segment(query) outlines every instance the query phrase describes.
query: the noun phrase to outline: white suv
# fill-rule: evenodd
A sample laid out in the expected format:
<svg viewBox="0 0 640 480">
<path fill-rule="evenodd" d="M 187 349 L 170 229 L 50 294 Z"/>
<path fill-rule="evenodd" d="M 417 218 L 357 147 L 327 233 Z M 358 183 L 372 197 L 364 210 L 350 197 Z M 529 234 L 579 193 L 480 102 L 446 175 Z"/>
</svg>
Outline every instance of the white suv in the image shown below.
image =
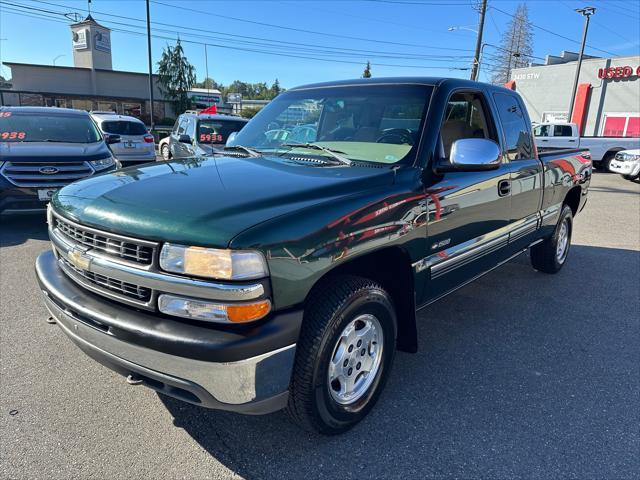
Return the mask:
<svg viewBox="0 0 640 480">
<path fill-rule="evenodd" d="M 114 155 L 121 163 L 123 167 L 131 165 L 155 161 L 155 148 L 154 137 L 148 132 L 146 127 L 143 122 L 134 117 L 114 114 L 96 113 L 92 113 L 91 116 L 103 134 L 115 134 L 120 136 L 121 141 L 110 145 Z"/>
<path fill-rule="evenodd" d="M 640 149 L 635 149 L 631 150 L 626 150 L 618 152 L 610 164 L 610 171 L 612 172 L 621 174 L 625 179 L 632 180 L 637 180 L 640 176 Z"/>
</svg>

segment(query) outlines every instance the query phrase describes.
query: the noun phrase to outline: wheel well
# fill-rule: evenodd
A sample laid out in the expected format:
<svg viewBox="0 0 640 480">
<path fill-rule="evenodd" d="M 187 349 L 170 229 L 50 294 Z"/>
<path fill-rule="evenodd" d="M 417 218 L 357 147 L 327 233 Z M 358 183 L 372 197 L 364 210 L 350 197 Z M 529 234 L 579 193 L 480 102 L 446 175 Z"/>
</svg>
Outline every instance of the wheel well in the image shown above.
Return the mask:
<svg viewBox="0 0 640 480">
<path fill-rule="evenodd" d="M 355 275 L 371 279 L 381 284 L 391 296 L 396 310 L 398 333 L 397 348 L 402 351 L 413 353 L 417 352 L 417 334 L 415 304 L 415 292 L 413 272 L 408 254 L 398 247 L 391 247 L 361 256 L 338 266 L 327 273 L 317 281 L 315 285 L 331 276 L 346 274 Z"/>
<path fill-rule="evenodd" d="M 603 155 L 602 160 L 605 160 L 611 157 L 615 156 L 615 154 L 623 150 L 622 148 L 616 148 L 609 150 Z"/>
<path fill-rule="evenodd" d="M 581 187 L 577 186 L 571 189 L 567 194 L 563 203 L 570 207 L 574 216 L 578 213 L 578 210 L 580 202 L 581 191 Z"/>
</svg>

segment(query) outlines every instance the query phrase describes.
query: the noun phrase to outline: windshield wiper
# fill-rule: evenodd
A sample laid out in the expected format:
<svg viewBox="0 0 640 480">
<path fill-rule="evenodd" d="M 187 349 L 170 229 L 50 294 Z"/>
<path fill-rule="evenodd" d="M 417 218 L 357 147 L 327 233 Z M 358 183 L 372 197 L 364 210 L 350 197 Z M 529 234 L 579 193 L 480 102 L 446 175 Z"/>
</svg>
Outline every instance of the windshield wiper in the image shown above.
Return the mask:
<svg viewBox="0 0 640 480">
<path fill-rule="evenodd" d="M 280 146 L 290 147 L 295 148 L 295 147 L 312 149 L 319 150 L 326 153 L 336 160 L 343 164 L 347 165 L 351 165 L 352 161 L 348 158 L 344 156 L 344 152 L 326 147 L 318 144 L 312 143 L 282 143 Z"/>
<path fill-rule="evenodd" d="M 241 145 L 233 145 L 231 146 L 226 146 L 225 145 L 224 150 L 235 151 L 241 151 L 248 154 L 251 157 L 260 157 L 262 156 L 261 152 L 255 149 Z"/>
</svg>

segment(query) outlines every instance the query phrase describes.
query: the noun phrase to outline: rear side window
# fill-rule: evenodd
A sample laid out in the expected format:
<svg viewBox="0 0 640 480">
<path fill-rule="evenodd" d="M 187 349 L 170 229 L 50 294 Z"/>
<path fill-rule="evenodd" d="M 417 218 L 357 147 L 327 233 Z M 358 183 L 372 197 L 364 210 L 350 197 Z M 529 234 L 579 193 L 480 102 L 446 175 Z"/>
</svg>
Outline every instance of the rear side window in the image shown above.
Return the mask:
<svg viewBox="0 0 640 480">
<path fill-rule="evenodd" d="M 496 140 L 493 127 L 491 123 L 491 116 L 485 106 L 482 95 L 478 92 L 462 92 L 455 93 L 451 96 L 447 105 L 446 112 L 441 129 L 441 135 L 443 152 L 444 158 L 449 158 L 452 145 L 456 140 L 470 138 L 480 138 Z"/>
<path fill-rule="evenodd" d="M 494 94 L 494 98 L 497 104 L 499 117 L 503 127 L 507 151 L 509 160 L 516 160 L 529 159 L 533 157 L 530 129 L 526 117 L 518 100 L 515 96 L 507 94 Z"/>
<path fill-rule="evenodd" d="M 109 134 L 128 135 L 145 135 L 147 132 L 146 127 L 141 123 L 121 120 L 115 121 L 102 121 L 101 127 L 104 132 Z"/>
<path fill-rule="evenodd" d="M 557 137 L 571 137 L 572 135 L 572 129 L 570 125 L 555 125 L 554 128 L 554 136 Z"/>
</svg>

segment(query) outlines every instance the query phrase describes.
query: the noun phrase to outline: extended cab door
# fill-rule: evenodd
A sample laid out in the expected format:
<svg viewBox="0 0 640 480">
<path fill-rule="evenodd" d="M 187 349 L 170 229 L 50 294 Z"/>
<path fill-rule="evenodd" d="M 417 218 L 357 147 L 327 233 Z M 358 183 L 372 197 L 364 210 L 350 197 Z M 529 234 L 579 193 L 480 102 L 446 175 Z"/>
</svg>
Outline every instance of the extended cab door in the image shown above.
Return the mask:
<svg viewBox="0 0 640 480">
<path fill-rule="evenodd" d="M 541 209 L 543 186 L 543 169 L 542 164 L 538 159 L 532 138 L 529 117 L 518 95 L 507 93 L 494 93 L 493 98 L 496 104 L 502 132 L 505 151 L 508 161 L 508 167 L 510 174 L 511 208 L 509 220 L 509 233 L 510 251 L 514 252 L 529 245 L 532 237 L 538 226 L 538 213 Z"/>
<path fill-rule="evenodd" d="M 429 302 L 493 267 L 505 258 L 508 241 L 507 227 L 511 217 L 510 174 L 509 165 L 501 161 L 497 169 L 480 171 L 449 171 L 436 176 L 426 186 L 428 213 L 428 232 L 426 257 L 416 270 L 429 268 L 423 303 Z M 482 90 L 465 90 L 455 91 L 449 95 L 440 129 L 440 143 L 434 154 L 434 163 L 447 166 L 453 143 L 457 140 L 467 138 L 485 138 L 501 143 L 491 102 Z"/>
</svg>

